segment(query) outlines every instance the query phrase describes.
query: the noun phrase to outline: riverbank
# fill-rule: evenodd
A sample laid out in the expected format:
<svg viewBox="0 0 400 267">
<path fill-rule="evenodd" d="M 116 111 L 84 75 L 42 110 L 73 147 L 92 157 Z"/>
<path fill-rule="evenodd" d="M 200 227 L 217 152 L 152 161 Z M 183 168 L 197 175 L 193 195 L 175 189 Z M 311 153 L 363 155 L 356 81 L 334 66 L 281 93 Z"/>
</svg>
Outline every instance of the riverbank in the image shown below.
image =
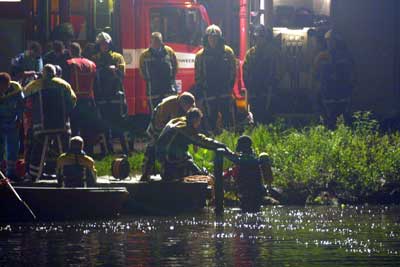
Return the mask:
<svg viewBox="0 0 400 267">
<path fill-rule="evenodd" d="M 254 148 L 257 153 L 266 152 L 270 155 L 273 163 L 274 180 L 273 186 L 281 190 L 280 203 L 291 204 L 301 204 L 318 197 L 322 192 L 326 191 L 343 203 L 365 203 L 378 204 L 399 203 L 400 195 L 400 132 L 384 133 L 380 131 L 378 122 L 372 119 L 369 113 L 355 113 L 352 125 L 346 125 L 339 120 L 336 130 L 330 130 L 321 124 L 298 129 L 286 126 L 282 121 L 267 126 L 261 125 L 247 130 L 243 133 L 252 137 L 254 144 Z M 191 149 L 192 154 L 195 160 L 200 166 L 212 171 L 213 152 L 203 149 L 199 149 L 195 152 Z M 216 137 L 234 150 L 239 134 L 227 131 Z M 109 156 L 95 164 L 100 176 L 110 174 L 110 168 L 113 157 Z M 138 153 L 128 158 L 133 172 L 140 173 L 144 153 Z M 225 159 L 225 168 L 229 168 L 232 164 Z"/>
</svg>

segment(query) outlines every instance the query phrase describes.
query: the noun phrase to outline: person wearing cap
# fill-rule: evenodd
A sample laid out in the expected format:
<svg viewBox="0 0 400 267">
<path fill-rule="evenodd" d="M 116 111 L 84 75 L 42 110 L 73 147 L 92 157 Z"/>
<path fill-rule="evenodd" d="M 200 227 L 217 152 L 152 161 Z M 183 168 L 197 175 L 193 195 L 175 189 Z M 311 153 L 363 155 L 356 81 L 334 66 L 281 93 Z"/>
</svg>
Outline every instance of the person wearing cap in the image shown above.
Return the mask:
<svg viewBox="0 0 400 267">
<path fill-rule="evenodd" d="M 6 151 L 6 174 L 9 179 L 16 179 L 16 162 L 18 157 L 19 145 L 19 126 L 21 121 L 24 108 L 24 97 L 21 86 L 18 82 L 11 81 L 11 77 L 8 73 L 2 72 L 0 74 L 0 162 L 3 161 L 4 153 Z"/>
<path fill-rule="evenodd" d="M 195 107 L 195 98 L 190 92 L 185 92 L 180 95 L 174 95 L 163 99 L 157 106 L 154 110 L 150 123 L 147 129 L 147 133 L 149 136 L 151 141 L 150 142 L 146 149 L 145 156 L 143 164 L 143 173 L 140 181 L 148 181 L 151 173 L 153 171 L 156 158 L 156 148 L 155 143 L 164 127 L 169 121 L 178 117 L 185 116 L 186 113 L 190 108 Z"/>
<path fill-rule="evenodd" d="M 92 187 L 96 185 L 97 176 L 94 161 L 91 157 L 87 156 L 83 149 L 84 149 L 84 143 L 83 139 L 79 136 L 75 136 L 70 139 L 70 146 L 69 150 L 65 153 L 61 154 L 57 160 L 57 175 L 58 185 L 62 187 Z"/>
<path fill-rule="evenodd" d="M 70 135 L 70 126 L 69 117 L 76 103 L 76 96 L 69 83 L 60 78 L 56 77 L 56 69 L 52 64 L 44 65 L 43 78 L 31 82 L 24 88 L 25 100 L 25 113 L 30 113 L 32 124 L 32 146 L 28 156 L 29 165 L 27 178 L 34 180 L 38 179 L 41 159 L 46 137 L 58 136 L 61 142 L 61 150 L 65 150 L 68 144 L 68 140 Z M 51 163 L 46 161 L 46 166 L 51 166 Z M 53 171 L 55 170 L 55 161 Z"/>
<path fill-rule="evenodd" d="M 161 163 L 161 175 L 162 179 L 167 181 L 181 179 L 187 176 L 205 174 L 195 163 L 188 150 L 190 144 L 196 145 L 211 150 L 216 150 L 219 148 L 223 148 L 226 152 L 230 152 L 226 145 L 211 138 L 207 137 L 199 132 L 201 122 L 203 115 L 200 109 L 194 107 L 194 108 L 189 109 L 185 116 L 176 118 L 169 121 L 162 131 L 156 143 L 157 149 L 157 156 Z"/>
<path fill-rule="evenodd" d="M 195 76 L 196 86 L 195 90 L 197 98 L 203 103 L 203 108 L 205 109 L 206 119 L 206 129 L 215 133 L 221 132 L 221 128 L 228 126 L 231 117 L 232 99 L 232 92 L 235 81 L 237 68 L 236 66 L 237 62 L 233 51 L 229 46 L 225 45 L 221 29 L 216 25 L 212 25 L 207 28 L 203 39 L 204 41 L 203 48 L 196 54 L 195 63 Z"/>
<path fill-rule="evenodd" d="M 77 97 L 77 104 L 71 115 L 71 123 L 72 135 L 81 135 L 86 141 L 86 146 L 88 149 L 89 154 L 93 152 L 93 146 L 97 135 L 97 123 L 98 119 L 96 106 L 94 96 L 94 87 L 96 76 L 96 64 L 92 61 L 81 56 L 81 48 L 79 43 L 73 42 L 70 48 L 72 58 L 67 61 L 67 70 L 68 75 L 67 80 L 71 85 Z"/>
<path fill-rule="evenodd" d="M 95 98 L 97 107 L 99 108 L 101 117 L 104 123 L 103 125 L 105 138 L 108 144 L 108 150 L 112 152 L 111 137 L 119 137 L 124 154 L 128 154 L 128 147 L 124 133 L 124 125 L 127 112 L 127 108 L 123 83 L 125 72 L 125 61 L 122 55 L 113 50 L 112 39 L 108 33 L 102 32 L 96 36 L 96 44 L 99 52 L 93 58 L 97 68 L 95 92 Z"/>
<path fill-rule="evenodd" d="M 342 115 L 347 119 L 350 107 L 353 88 L 355 87 L 355 80 L 354 62 L 341 35 L 337 31 L 332 29 L 325 34 L 325 38 L 327 45 L 327 49 L 318 54 L 314 63 L 314 78 L 319 83 L 321 104 L 322 106 L 326 125 L 330 128 L 335 128 L 337 117 Z"/>
<path fill-rule="evenodd" d="M 174 50 L 170 47 L 164 44 L 162 34 L 159 32 L 152 32 L 150 47 L 144 51 L 140 56 L 140 74 L 146 82 L 147 88 L 147 95 L 150 111 L 153 111 L 156 106 L 160 103 L 162 99 L 170 95 L 177 93 L 175 79 L 178 67 L 177 59 Z"/>
<path fill-rule="evenodd" d="M 238 138 L 236 149 L 236 154 L 227 156 L 235 163 L 235 166 L 229 170 L 225 172 L 224 177 L 226 179 L 233 178 L 240 201 L 240 206 L 243 212 L 258 212 L 262 203 L 266 192 L 265 193 L 264 182 L 269 189 L 273 181 L 273 175 L 271 169 L 271 160 L 267 153 L 264 152 L 257 156 L 252 147 L 253 141 L 248 135 L 243 135 Z"/>
<path fill-rule="evenodd" d="M 248 92 L 250 107 L 254 117 L 254 122 L 266 123 L 270 115 L 270 108 L 273 89 L 276 87 L 278 79 L 278 69 L 279 51 L 274 44 L 272 30 L 267 28 L 263 25 L 257 25 L 254 30 L 253 34 L 255 45 L 248 50 L 246 54 L 243 66 L 243 78 Z"/>
</svg>

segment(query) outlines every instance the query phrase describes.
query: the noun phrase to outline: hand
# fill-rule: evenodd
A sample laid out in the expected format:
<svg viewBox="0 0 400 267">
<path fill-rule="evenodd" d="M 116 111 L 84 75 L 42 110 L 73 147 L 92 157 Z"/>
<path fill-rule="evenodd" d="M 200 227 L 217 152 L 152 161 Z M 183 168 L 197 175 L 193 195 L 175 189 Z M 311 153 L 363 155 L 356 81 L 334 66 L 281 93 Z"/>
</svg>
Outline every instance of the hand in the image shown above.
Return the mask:
<svg viewBox="0 0 400 267">
<path fill-rule="evenodd" d="M 30 77 L 36 75 L 36 72 L 34 71 L 24 71 L 24 73 L 23 73 L 25 77 Z"/>
</svg>

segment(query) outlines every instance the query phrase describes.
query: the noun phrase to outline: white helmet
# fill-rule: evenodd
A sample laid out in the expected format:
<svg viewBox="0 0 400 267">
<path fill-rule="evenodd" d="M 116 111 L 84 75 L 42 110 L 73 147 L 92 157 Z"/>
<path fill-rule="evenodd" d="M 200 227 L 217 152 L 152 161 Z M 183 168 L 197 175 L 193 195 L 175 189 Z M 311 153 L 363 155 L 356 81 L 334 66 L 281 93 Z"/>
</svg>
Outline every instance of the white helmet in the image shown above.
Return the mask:
<svg viewBox="0 0 400 267">
<path fill-rule="evenodd" d="M 96 43 L 99 43 L 104 42 L 108 44 L 111 44 L 112 40 L 111 36 L 107 33 L 106 32 L 102 32 L 98 34 L 96 38 Z"/>
</svg>

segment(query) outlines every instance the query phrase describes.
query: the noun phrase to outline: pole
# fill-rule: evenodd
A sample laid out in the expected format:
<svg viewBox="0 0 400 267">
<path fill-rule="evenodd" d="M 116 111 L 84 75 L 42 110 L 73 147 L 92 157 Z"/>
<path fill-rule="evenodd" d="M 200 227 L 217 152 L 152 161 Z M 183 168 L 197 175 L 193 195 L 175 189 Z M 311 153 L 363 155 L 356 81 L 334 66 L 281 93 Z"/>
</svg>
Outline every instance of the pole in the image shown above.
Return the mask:
<svg viewBox="0 0 400 267">
<path fill-rule="evenodd" d="M 239 58 L 240 60 L 244 60 L 247 49 L 247 40 L 248 28 L 247 9 L 247 0 L 240 0 L 239 22 L 240 32 L 240 41 Z"/>
<path fill-rule="evenodd" d="M 218 149 L 215 154 L 214 163 L 214 168 L 215 190 L 215 213 L 218 215 L 223 214 L 224 210 L 224 198 L 223 177 L 222 175 L 223 171 L 223 155 L 224 149 Z"/>
<path fill-rule="evenodd" d="M 15 198 L 22 206 L 25 210 L 31 220 L 35 220 L 36 218 L 35 214 L 33 212 L 26 202 L 22 200 L 18 193 L 16 192 L 14 188 L 1 171 L 0 172 L 0 180 L 4 180 L 4 182 L 11 193 Z"/>
</svg>

